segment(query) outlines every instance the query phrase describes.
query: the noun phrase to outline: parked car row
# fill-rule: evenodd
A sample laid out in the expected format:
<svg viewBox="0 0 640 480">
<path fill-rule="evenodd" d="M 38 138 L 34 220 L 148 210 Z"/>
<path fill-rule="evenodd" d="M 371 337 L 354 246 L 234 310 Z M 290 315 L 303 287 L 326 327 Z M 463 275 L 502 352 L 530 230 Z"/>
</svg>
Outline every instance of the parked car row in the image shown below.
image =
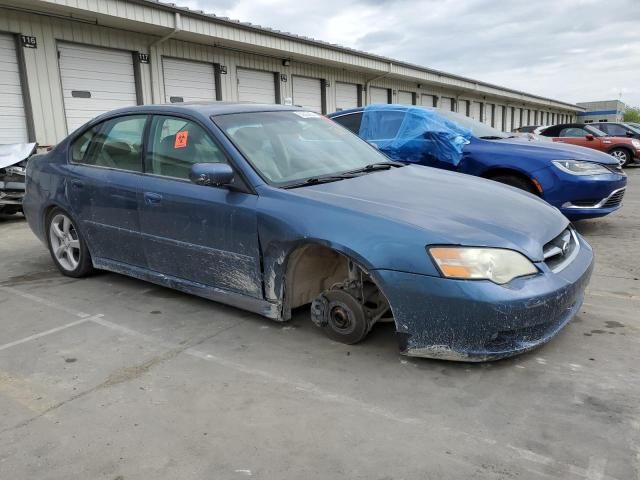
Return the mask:
<svg viewBox="0 0 640 480">
<path fill-rule="evenodd" d="M 401 106 L 370 107 L 334 113 L 331 120 L 300 108 L 277 105 L 206 103 L 138 106 L 103 114 L 80 128 L 45 155 L 33 156 L 28 163 L 24 212 L 33 232 L 48 246 L 54 263 L 65 276 L 83 277 L 96 268 L 117 272 L 252 311 L 277 321 L 290 320 L 293 310 L 309 304 L 311 320 L 333 340 L 351 344 L 361 341 L 378 321 L 394 321 L 400 351 L 406 355 L 468 361 L 497 359 L 527 351 L 552 339 L 579 311 L 593 267 L 593 250 L 567 220 L 605 215 L 619 208 L 627 181 L 613 157 L 575 146 L 537 143 L 511 137 L 455 113 Z"/>
<path fill-rule="evenodd" d="M 571 220 L 604 216 L 620 208 L 626 185 L 626 177 L 617 161 L 609 155 L 583 148 L 565 147 L 551 143 L 534 142 L 502 132 L 458 113 L 433 109 L 434 115 L 445 117 L 458 125 L 468 128 L 471 132 L 469 143 L 464 146 L 460 162 L 456 164 L 444 161 L 432 152 L 425 141 L 421 156 L 415 158 L 411 162 L 473 175 L 501 182 L 538 196 L 557 208 Z M 389 137 L 394 138 L 403 123 L 416 111 L 415 107 L 398 105 L 394 106 L 367 107 L 337 112 L 329 116 L 356 134 L 361 134 L 362 119 L 367 115 L 377 116 L 382 127 L 375 131 L 369 130 L 363 135 L 364 139 L 380 146 L 385 153 L 395 160 L 402 161 L 407 160 L 407 149 L 386 149 L 384 145 Z M 435 134 L 427 124 L 421 131 L 411 133 L 426 139 Z"/>
<path fill-rule="evenodd" d="M 621 166 L 640 165 L 640 124 L 613 122 L 595 122 L 593 123 L 577 123 L 553 125 L 548 127 L 536 126 L 526 126 L 516 129 L 516 133 L 529 133 L 551 138 L 556 142 L 581 146 L 605 152 L 617 159 Z"/>
</svg>

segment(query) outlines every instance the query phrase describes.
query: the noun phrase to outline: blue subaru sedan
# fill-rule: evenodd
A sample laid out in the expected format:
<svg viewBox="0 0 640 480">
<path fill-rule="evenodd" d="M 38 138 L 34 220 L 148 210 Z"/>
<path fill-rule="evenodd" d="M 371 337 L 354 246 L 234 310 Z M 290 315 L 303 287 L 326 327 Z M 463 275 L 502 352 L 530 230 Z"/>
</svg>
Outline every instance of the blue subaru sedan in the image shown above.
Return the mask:
<svg viewBox="0 0 640 480">
<path fill-rule="evenodd" d="M 450 170 L 491 179 L 529 192 L 542 198 L 558 209 L 571 220 L 599 217 L 612 213 L 621 207 L 627 180 L 618 161 L 609 155 L 592 149 L 543 141 L 533 141 L 503 133 L 487 125 L 455 112 L 404 105 L 374 105 L 369 107 L 341 111 L 328 115 L 335 121 L 376 145 L 392 159 Z M 468 131 L 468 135 L 461 134 L 466 142 L 455 162 L 443 157 L 434 145 L 453 141 L 449 130 L 435 127 L 450 125 L 452 131 Z M 433 122 L 413 123 L 414 128 L 408 128 L 413 118 L 425 118 L 433 117 Z"/>
<path fill-rule="evenodd" d="M 391 161 L 372 146 L 330 120 L 295 107 L 219 103 L 143 106 L 122 109 L 101 116 L 77 130 L 46 155 L 34 157 L 28 164 L 24 211 L 32 230 L 48 246 L 54 263 L 65 276 L 82 277 L 97 269 L 112 271 L 228 304 L 281 322 L 291 319 L 293 309 L 309 305 L 310 319 L 333 340 L 350 344 L 362 341 L 377 321 L 394 322 L 401 353 L 407 355 L 469 361 L 496 359 L 527 351 L 549 340 L 573 318 L 581 305 L 592 270 L 592 249 L 560 212 L 535 196 L 483 179 L 420 166 Z"/>
</svg>

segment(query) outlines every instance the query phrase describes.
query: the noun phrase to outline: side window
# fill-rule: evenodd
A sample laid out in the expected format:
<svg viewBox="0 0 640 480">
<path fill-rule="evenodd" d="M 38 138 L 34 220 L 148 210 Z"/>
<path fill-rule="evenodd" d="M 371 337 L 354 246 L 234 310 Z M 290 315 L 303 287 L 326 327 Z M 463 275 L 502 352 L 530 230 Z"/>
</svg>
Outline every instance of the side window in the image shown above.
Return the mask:
<svg viewBox="0 0 640 480">
<path fill-rule="evenodd" d="M 625 128 L 619 125 L 609 124 L 598 124 L 594 126 L 602 131 L 611 136 L 625 137 L 628 134 Z"/>
<path fill-rule="evenodd" d="M 153 116 L 149 137 L 149 143 L 146 162 L 147 172 L 159 175 L 184 179 L 188 179 L 192 164 L 198 163 L 227 163 L 225 156 L 204 129 L 194 122 L 183 118 L 166 116 Z"/>
<path fill-rule="evenodd" d="M 362 113 L 353 113 L 355 114 L 342 115 L 332 119 L 336 122 L 357 135 L 359 134 L 361 122 L 362 122 Z"/>
<path fill-rule="evenodd" d="M 75 163 L 85 163 L 85 157 L 89 149 L 89 145 L 96 133 L 96 127 L 95 127 L 88 130 L 73 142 L 71 150 L 72 154 L 72 161 Z"/>
<path fill-rule="evenodd" d="M 116 118 L 104 122 L 91 129 L 76 140 L 72 147 L 72 157 L 74 162 L 85 164 L 138 172 L 142 172 L 142 158 L 141 158 L 144 128 L 147 119 L 146 115 L 136 115 Z"/>
<path fill-rule="evenodd" d="M 367 140 L 383 140 L 395 138 L 405 118 L 406 112 L 402 111 L 383 111 L 381 112 L 376 112 L 368 116 L 365 120 L 365 126 L 363 130 L 363 138 Z"/>
<path fill-rule="evenodd" d="M 583 137 L 589 133 L 585 130 L 581 128 L 573 127 L 569 127 L 561 130 L 558 136 L 561 137 Z"/>
</svg>

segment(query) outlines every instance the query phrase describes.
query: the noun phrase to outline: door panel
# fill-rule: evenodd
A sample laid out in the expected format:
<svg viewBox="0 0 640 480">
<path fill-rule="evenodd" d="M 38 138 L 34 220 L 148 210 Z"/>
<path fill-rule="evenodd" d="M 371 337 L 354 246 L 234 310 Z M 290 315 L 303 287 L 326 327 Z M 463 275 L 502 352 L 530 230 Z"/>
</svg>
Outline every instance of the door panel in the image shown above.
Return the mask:
<svg viewBox="0 0 640 480">
<path fill-rule="evenodd" d="M 68 166 L 70 173 L 68 177 L 67 191 L 74 215 L 87 239 L 91 253 L 96 258 L 102 258 L 142 267 L 146 265 L 143 244 L 140 238 L 140 225 L 138 211 L 138 196 L 142 175 L 142 136 L 147 117 L 143 115 L 116 118 L 98 125 L 77 139 L 72 146 L 72 163 Z"/>
<path fill-rule="evenodd" d="M 155 116 L 150 129 L 146 167 L 152 174 L 144 176 L 138 201 L 142 233 L 146 243 L 149 268 L 156 272 L 205 285 L 232 291 L 258 298 L 262 298 L 262 289 L 257 232 L 256 195 L 220 188 L 192 184 L 186 178 L 191 164 L 210 162 L 225 163 L 226 157 L 204 129 L 193 121 L 173 117 Z M 175 143 L 178 134 L 187 139 L 186 143 Z"/>
</svg>

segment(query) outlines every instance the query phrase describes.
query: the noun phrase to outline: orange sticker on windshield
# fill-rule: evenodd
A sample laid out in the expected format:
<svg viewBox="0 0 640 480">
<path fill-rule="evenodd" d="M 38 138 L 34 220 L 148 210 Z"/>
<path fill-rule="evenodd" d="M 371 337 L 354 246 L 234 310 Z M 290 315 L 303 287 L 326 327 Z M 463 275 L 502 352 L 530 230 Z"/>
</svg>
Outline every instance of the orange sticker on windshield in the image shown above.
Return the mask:
<svg viewBox="0 0 640 480">
<path fill-rule="evenodd" d="M 189 132 L 187 131 L 181 131 L 176 134 L 174 146 L 175 149 L 184 148 L 187 146 L 188 140 L 188 136 Z"/>
</svg>

